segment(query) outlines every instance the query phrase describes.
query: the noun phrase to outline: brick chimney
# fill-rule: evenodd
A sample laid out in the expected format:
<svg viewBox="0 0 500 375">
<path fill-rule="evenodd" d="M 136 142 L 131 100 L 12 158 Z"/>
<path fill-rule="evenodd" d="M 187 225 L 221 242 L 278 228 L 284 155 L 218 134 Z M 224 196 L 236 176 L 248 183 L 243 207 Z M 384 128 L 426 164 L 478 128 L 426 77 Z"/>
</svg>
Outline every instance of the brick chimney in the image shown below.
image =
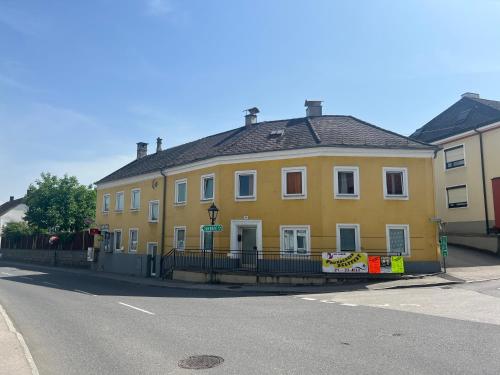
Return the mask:
<svg viewBox="0 0 500 375">
<path fill-rule="evenodd" d="M 246 112 L 245 119 L 245 124 L 246 126 L 250 126 L 256 123 L 257 123 L 257 114 L 260 112 L 258 108 L 257 107 L 253 107 L 246 110 L 244 111 Z"/>
<path fill-rule="evenodd" d="M 322 116 L 322 101 L 316 100 L 305 100 L 306 114 L 307 117 L 316 116 Z"/>
<path fill-rule="evenodd" d="M 156 140 L 156 151 L 157 153 L 162 151 L 162 138 L 158 137 Z"/>
<path fill-rule="evenodd" d="M 466 98 L 470 98 L 479 99 L 480 97 L 481 96 L 477 93 L 470 92 L 466 92 L 461 95 L 461 98 L 468 97 Z"/>
<path fill-rule="evenodd" d="M 138 142 L 137 145 L 137 159 L 143 158 L 143 157 L 147 156 L 147 149 L 148 143 L 142 142 Z"/>
</svg>

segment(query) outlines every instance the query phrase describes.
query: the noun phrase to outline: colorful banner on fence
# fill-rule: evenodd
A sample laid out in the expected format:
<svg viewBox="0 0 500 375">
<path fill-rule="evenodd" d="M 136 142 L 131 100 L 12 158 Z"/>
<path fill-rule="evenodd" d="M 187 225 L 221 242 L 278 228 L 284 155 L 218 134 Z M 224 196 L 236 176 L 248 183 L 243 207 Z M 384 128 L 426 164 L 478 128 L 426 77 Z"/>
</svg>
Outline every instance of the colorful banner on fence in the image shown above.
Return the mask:
<svg viewBox="0 0 500 375">
<path fill-rule="evenodd" d="M 330 273 L 368 273 L 368 257 L 366 253 L 322 253 L 322 264 L 323 272 Z"/>
<path fill-rule="evenodd" d="M 404 258 L 401 256 L 370 256 L 366 253 L 326 253 L 322 253 L 322 268 L 324 273 L 367 273 L 374 274 L 386 273 L 404 274 Z"/>
</svg>

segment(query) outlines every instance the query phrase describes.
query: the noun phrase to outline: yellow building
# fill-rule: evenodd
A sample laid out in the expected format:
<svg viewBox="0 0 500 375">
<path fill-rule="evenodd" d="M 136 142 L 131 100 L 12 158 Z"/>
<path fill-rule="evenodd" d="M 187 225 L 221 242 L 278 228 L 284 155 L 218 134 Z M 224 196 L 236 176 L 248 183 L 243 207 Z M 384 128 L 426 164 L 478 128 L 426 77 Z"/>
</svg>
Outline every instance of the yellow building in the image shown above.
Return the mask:
<svg viewBox="0 0 500 375">
<path fill-rule="evenodd" d="M 202 232 L 202 226 L 210 223 L 207 210 L 214 201 L 220 212 L 216 222 L 224 227 L 222 232 L 214 234 L 214 248 L 234 260 L 241 250 L 254 251 L 260 259 L 273 254 L 277 260 L 296 257 L 314 257 L 324 251 L 357 251 L 372 254 L 402 254 L 405 258 L 407 272 L 431 272 L 440 270 L 437 248 L 433 180 L 433 160 L 435 147 L 385 130 L 350 116 L 322 115 L 321 101 L 306 101 L 306 117 L 286 120 L 257 122 L 257 108 L 252 108 L 245 117 L 245 126 L 162 151 L 161 140 L 157 141 L 157 151 L 148 155 L 145 143 L 138 143 L 137 159 L 97 183 L 97 223 L 108 232 L 101 268 L 118 272 L 147 274 L 151 269 L 144 254 L 165 254 L 174 248 L 186 254 L 212 248 L 210 232 Z M 153 272 L 158 273 L 158 257 Z"/>
<path fill-rule="evenodd" d="M 429 142 L 440 147 L 435 162 L 436 203 L 438 215 L 445 223 L 445 229 L 449 237 L 449 242 L 492 251 L 499 252 L 500 244 L 498 237 L 498 229 L 500 225 L 500 101 L 481 99 L 479 95 L 474 93 L 464 93 L 461 99 L 414 133 L 411 137 L 421 141 Z"/>
</svg>

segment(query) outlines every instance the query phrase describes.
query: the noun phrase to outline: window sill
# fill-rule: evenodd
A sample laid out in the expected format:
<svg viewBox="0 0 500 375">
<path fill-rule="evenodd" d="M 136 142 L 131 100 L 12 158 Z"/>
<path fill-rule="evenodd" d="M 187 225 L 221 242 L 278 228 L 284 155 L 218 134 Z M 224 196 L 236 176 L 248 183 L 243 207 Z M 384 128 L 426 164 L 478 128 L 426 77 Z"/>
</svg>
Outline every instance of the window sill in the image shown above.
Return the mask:
<svg viewBox="0 0 500 375">
<path fill-rule="evenodd" d="M 187 202 L 179 202 L 177 203 L 178 202 L 174 203 L 174 207 L 179 207 L 186 206 L 187 204 Z"/>
<path fill-rule="evenodd" d="M 123 214 L 123 210 L 116 210 L 113 212 L 121 214 L 122 212 Z"/>
<path fill-rule="evenodd" d="M 214 202 L 214 198 L 208 198 L 204 199 L 200 199 L 200 203 L 205 204 Z"/>
<path fill-rule="evenodd" d="M 409 200 L 409 196 L 407 195 L 385 195 L 384 198 L 386 200 Z"/>
<path fill-rule="evenodd" d="M 235 201 L 256 201 L 256 197 L 255 196 L 243 197 L 237 196 L 239 197 L 235 197 Z"/>
<path fill-rule="evenodd" d="M 302 194 L 298 194 L 296 195 L 284 195 L 283 194 L 282 199 L 287 200 L 294 200 L 307 199 L 307 195 Z"/>
<path fill-rule="evenodd" d="M 452 171 L 454 170 L 466 168 L 466 166 L 464 165 L 462 166 L 453 167 L 449 168 L 445 168 L 445 172 Z"/>
<path fill-rule="evenodd" d="M 109 211 L 102 211 L 102 215 L 108 215 L 109 213 Z"/>
<path fill-rule="evenodd" d="M 149 223 L 153 223 L 156 224 L 160 221 L 158 220 L 148 220 Z"/>
<path fill-rule="evenodd" d="M 130 211 L 132 212 L 136 212 L 140 211 L 140 208 L 131 208 Z"/>
<path fill-rule="evenodd" d="M 355 194 L 349 195 L 351 194 L 338 194 L 333 198 L 343 200 L 359 200 L 360 198 L 360 196 Z"/>
</svg>

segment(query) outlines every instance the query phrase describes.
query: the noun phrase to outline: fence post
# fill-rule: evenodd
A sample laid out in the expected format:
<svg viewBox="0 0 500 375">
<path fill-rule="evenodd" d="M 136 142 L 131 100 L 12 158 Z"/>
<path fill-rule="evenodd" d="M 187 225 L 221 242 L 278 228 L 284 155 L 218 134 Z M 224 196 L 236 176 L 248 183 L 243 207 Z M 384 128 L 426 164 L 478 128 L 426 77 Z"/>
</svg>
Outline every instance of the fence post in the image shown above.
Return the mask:
<svg viewBox="0 0 500 375">
<path fill-rule="evenodd" d="M 214 265 L 214 252 L 213 245 L 210 254 L 210 282 L 213 283 L 214 281 L 214 275 L 213 271 Z"/>
</svg>

